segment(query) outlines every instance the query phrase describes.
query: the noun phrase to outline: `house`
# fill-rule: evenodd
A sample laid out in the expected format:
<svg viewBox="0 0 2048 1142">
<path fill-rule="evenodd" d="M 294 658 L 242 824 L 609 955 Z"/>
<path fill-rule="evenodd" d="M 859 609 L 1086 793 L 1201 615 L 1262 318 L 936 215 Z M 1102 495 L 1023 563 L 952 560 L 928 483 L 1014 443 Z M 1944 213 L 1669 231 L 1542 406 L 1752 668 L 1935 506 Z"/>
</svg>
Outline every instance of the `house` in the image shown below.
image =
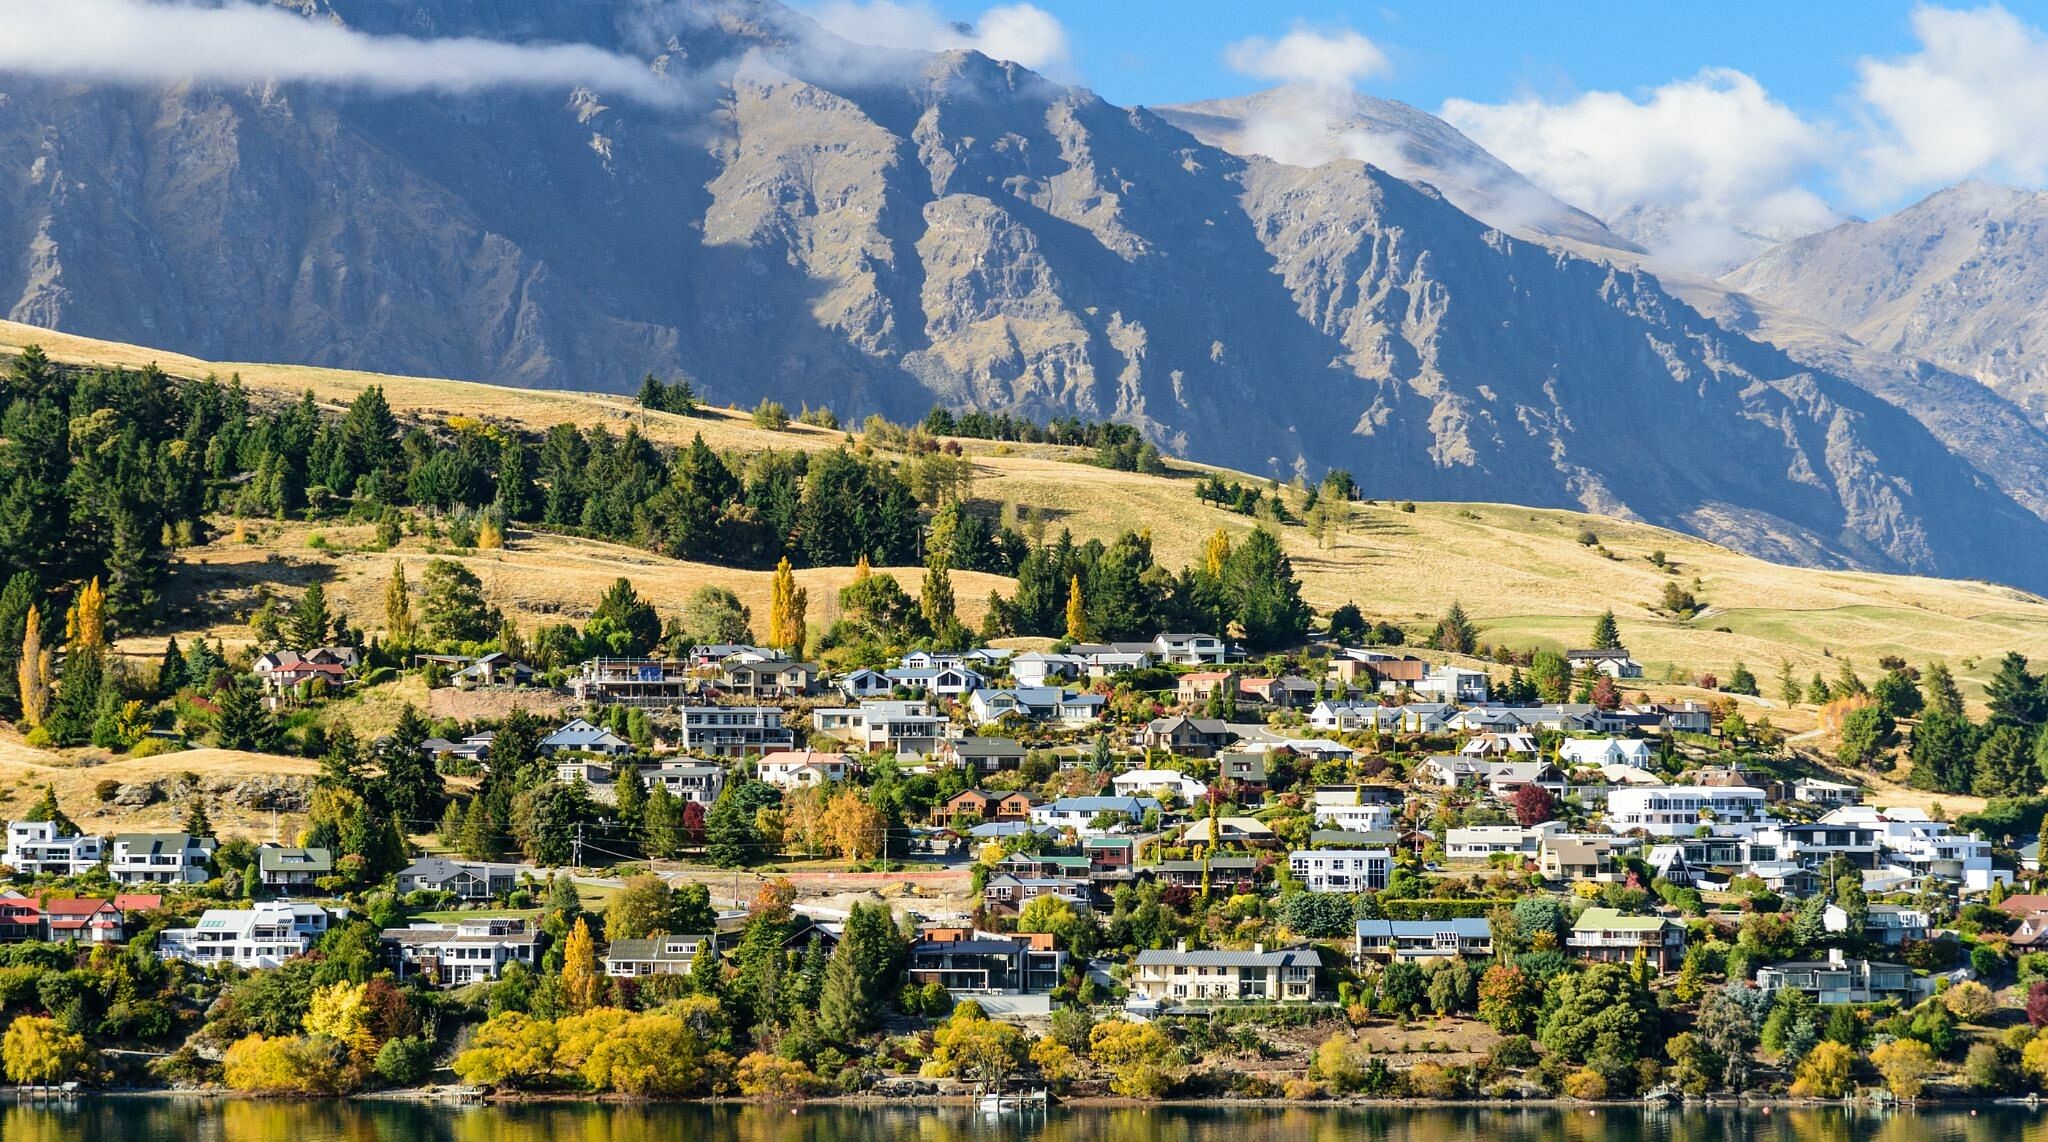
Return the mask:
<svg viewBox="0 0 2048 1142">
<path fill-rule="evenodd" d="M 934 753 L 947 736 L 948 719 L 934 713 L 928 700 L 863 700 L 857 707 L 832 707 L 813 710 L 810 719 L 814 729 L 869 753 L 892 753 L 922 756 Z"/>
<path fill-rule="evenodd" d="M 1875 1003 L 1894 998 L 1909 1006 L 1917 1002 L 1929 989 L 1907 965 L 1846 958 L 1839 949 L 1829 949 L 1826 960 L 1782 962 L 1763 966 L 1757 970 L 1756 986 L 1767 993 L 1789 988 L 1806 992 L 1822 1005 Z"/>
<path fill-rule="evenodd" d="M 1539 751 L 1538 743 L 1534 735 L 1524 731 L 1497 732 L 1488 731 L 1470 738 L 1459 751 L 1462 756 L 1482 758 L 1509 757 L 1534 757 Z"/>
<path fill-rule="evenodd" d="M 1308 715 L 1308 724 L 1314 729 L 1330 732 L 1348 733 L 1390 728 L 1387 724 L 1398 716 L 1398 707 L 1383 707 L 1378 704 L 1341 699 L 1326 699 L 1315 702 Z"/>
<path fill-rule="evenodd" d="M 557 728 L 539 742 L 539 750 L 546 755 L 562 752 L 588 753 L 604 756 L 622 756 L 633 751 L 632 743 L 608 729 L 599 727 L 578 716 Z"/>
<path fill-rule="evenodd" d="M 1861 804 L 1863 791 L 1859 785 L 1827 781 L 1814 778 L 1800 778 L 1792 782 L 1792 800 L 1801 803 L 1832 808 L 1839 806 Z"/>
<path fill-rule="evenodd" d="M 1359 803 L 1353 790 L 1349 801 L 1326 801 L 1320 790 L 1313 807 L 1313 826 L 1359 831 L 1377 831 L 1392 827 L 1396 807 L 1377 802 Z"/>
<path fill-rule="evenodd" d="M 1434 755 L 1426 758 L 1415 766 L 1412 779 L 1417 786 L 1453 789 L 1477 785 L 1488 776 L 1492 767 L 1485 761 L 1460 755 Z"/>
<path fill-rule="evenodd" d="M 1090 879 L 1092 863 L 1088 856 L 1081 854 L 1041 854 L 1018 852 L 1004 857 L 994 865 L 994 871 L 1027 880 L 1040 879 L 1060 879 L 1085 882 Z"/>
<path fill-rule="evenodd" d="M 266 888 L 283 894 L 314 888 L 317 880 L 333 874 L 334 862 L 331 851 L 322 847 L 296 848 L 265 844 L 257 849 L 259 882 Z"/>
<path fill-rule="evenodd" d="M 1028 794 L 1021 792 L 985 792 L 974 788 L 955 795 L 933 809 L 934 824 L 951 824 L 963 818 L 975 818 L 983 822 L 1024 822 L 1032 817 L 1033 801 Z"/>
<path fill-rule="evenodd" d="M 496 735 L 495 731 L 486 731 L 466 736 L 457 742 L 433 736 L 421 742 L 421 751 L 428 759 L 438 761 L 444 757 L 453 758 L 471 764 L 484 762 L 488 759 L 489 751 Z"/>
<path fill-rule="evenodd" d="M 1960 884 L 1966 891 L 1988 891 L 1994 882 L 2010 882 L 2012 872 L 1994 866 L 1990 841 L 1977 834 L 1956 834 L 1948 822 L 1934 820 L 1923 810 L 1900 807 L 1886 808 L 1847 804 L 1822 815 L 1819 825 L 1855 825 L 1871 827 L 1883 849 L 1883 861 L 1909 876 Z"/>
<path fill-rule="evenodd" d="M 338 688 L 346 682 L 348 673 L 358 664 L 358 654 L 353 648 L 325 646 L 302 651 L 278 650 L 259 655 L 250 668 L 265 687 L 274 692 L 287 691 L 304 682 L 323 680 L 329 685 Z"/>
<path fill-rule="evenodd" d="M 1227 752 L 1216 755 L 1219 782 L 1236 785 L 1239 800 L 1256 800 L 1263 797 L 1269 786 L 1267 761 L 1265 753 L 1249 752 Z"/>
<path fill-rule="evenodd" d="M 1434 666 L 1427 670 L 1422 678 L 1410 687 L 1415 693 L 1446 702 L 1461 704 L 1487 702 L 1489 695 L 1490 677 L 1486 671 L 1449 666 Z"/>
<path fill-rule="evenodd" d="M 1385 849 L 1321 849 L 1317 850 L 1297 850 L 1289 854 L 1289 872 L 1311 892 L 1348 892 L 1377 891 L 1386 887 L 1393 864 L 1392 851 Z"/>
<path fill-rule="evenodd" d="M 844 781 L 856 772 L 855 762 L 845 753 L 821 753 L 807 749 L 800 751 L 777 751 L 763 755 L 755 764 L 758 780 L 785 790 L 817 787 Z"/>
<path fill-rule="evenodd" d="M 800 697 L 813 693 L 820 669 L 813 664 L 781 660 L 760 661 L 729 661 L 723 665 L 719 680 L 720 688 L 729 693 L 756 700 L 767 700 Z"/>
<path fill-rule="evenodd" d="M 1632 659 L 1624 647 L 1601 649 L 1571 649 L 1566 651 L 1566 658 L 1574 673 L 1589 669 L 1618 680 L 1643 678 L 1643 669 L 1641 664 Z"/>
<path fill-rule="evenodd" d="M 481 917 L 452 923 L 416 922 L 405 928 L 385 929 L 379 936 L 401 981 L 409 976 L 423 976 L 439 985 L 456 986 L 497 978 L 506 964 L 516 962 L 532 967 L 536 962 L 543 935 L 523 919 L 508 917 Z"/>
<path fill-rule="evenodd" d="M 1356 921 L 1355 958 L 1362 965 L 1370 961 L 1406 960 L 1419 962 L 1458 957 L 1485 957 L 1493 955 L 1493 942 L 1490 923 L 1485 917 L 1441 920 L 1409 920 L 1363 919 Z"/>
<path fill-rule="evenodd" d="M 1053 654 L 1041 652 L 1028 652 L 1014 656 L 1010 663 L 1011 675 L 1020 687 L 1037 688 L 1077 679 L 1088 670 L 1088 664 L 1084 658 L 1073 654 Z"/>
<path fill-rule="evenodd" d="M 1712 713 L 1702 702 L 1687 700 L 1673 704 L 1659 704 L 1650 708 L 1658 719 L 1659 728 L 1666 733 L 1708 734 L 1712 732 Z"/>
<path fill-rule="evenodd" d="M 744 644 L 701 644 L 691 646 L 683 665 L 689 668 L 702 668 L 716 666 L 733 661 L 757 662 L 781 660 L 788 657 L 781 650 Z"/>
<path fill-rule="evenodd" d="M 1511 855 L 1521 859 L 1535 860 L 1539 855 L 1543 838 L 1563 832 L 1564 823 L 1552 821 L 1531 827 L 1503 825 L 1456 827 L 1445 830 L 1444 843 L 1446 858 L 1452 861 L 1488 861 L 1496 855 Z"/>
<path fill-rule="evenodd" d="M 1585 910 L 1574 922 L 1566 941 L 1567 949 L 1581 958 L 1601 962 L 1631 963 L 1639 952 L 1660 972 L 1675 970 L 1683 959 L 1686 936 L 1684 926 L 1666 917 L 1625 915 L 1612 908 L 1594 907 Z"/>
<path fill-rule="evenodd" d="M 0 941 L 38 940 L 43 938 L 43 923 L 40 908 L 36 901 L 12 889 L 0 890 Z"/>
<path fill-rule="evenodd" d="M 40 939 L 50 942 L 72 942 L 80 944 L 110 944 L 120 942 L 124 937 L 124 914 L 112 901 L 93 898 L 64 899 L 44 898 L 36 905 L 41 919 Z"/>
<path fill-rule="evenodd" d="M 1213 819 L 1215 840 L 1212 840 L 1212 821 L 1208 818 L 1199 819 L 1189 825 L 1180 838 L 1182 845 L 1212 845 L 1217 847 L 1256 848 L 1278 847 L 1279 839 L 1269 826 L 1251 817 L 1229 816 Z"/>
<path fill-rule="evenodd" d="M 1238 685 L 1240 699 L 1280 709 L 1306 709 L 1312 707 L 1319 699 L 1320 688 L 1317 683 L 1298 676 L 1250 677 L 1240 679 Z"/>
<path fill-rule="evenodd" d="M 1544 761 L 1493 762 L 1489 767 L 1485 777 L 1485 783 L 1490 794 L 1495 798 L 1505 800 L 1529 785 L 1539 786 L 1549 791 L 1553 797 L 1562 797 L 1566 786 L 1564 775 L 1556 766 Z"/>
<path fill-rule="evenodd" d="M 975 736 L 939 739 L 932 754 L 937 760 L 966 769 L 971 773 L 983 775 L 1019 769 L 1023 764 L 1028 751 L 1021 742 L 1010 738 Z"/>
<path fill-rule="evenodd" d="M 678 745 L 681 749 L 717 757 L 746 757 L 794 747 L 794 731 L 782 725 L 783 711 L 775 706 L 716 706 L 684 705 L 679 709 L 681 729 Z"/>
<path fill-rule="evenodd" d="M 693 802 L 708 807 L 717 800 L 726 783 L 727 773 L 723 766 L 682 759 L 670 759 L 653 766 L 641 766 L 640 775 L 647 786 L 661 785 L 669 794 L 686 802 Z"/>
<path fill-rule="evenodd" d="M 515 864 L 457 861 L 434 857 L 425 857 L 414 861 L 396 875 L 396 888 L 402 894 L 421 890 L 450 893 L 459 900 L 471 901 L 486 900 L 504 896 L 518 887 L 524 868 Z"/>
<path fill-rule="evenodd" d="M 1156 636 L 1151 645 L 1151 654 L 1160 662 L 1185 666 L 1218 665 L 1244 657 L 1241 650 L 1210 634 L 1166 632 Z"/>
<path fill-rule="evenodd" d="M 1252 856 L 1213 855 L 1204 860 L 1178 860 L 1162 861 L 1143 870 L 1161 884 L 1200 887 L 1206 873 L 1211 886 L 1255 886 L 1261 879 L 1260 858 Z"/>
<path fill-rule="evenodd" d="M 1660 787 L 1616 789 L 1609 794 L 1604 821 L 1607 830 L 1619 834 L 1641 831 L 1655 837 L 1669 838 L 1692 835 L 1703 827 L 1722 835 L 1746 836 L 1769 821 L 1765 813 L 1766 795 L 1763 790 L 1746 786 L 1721 787 L 1676 785 Z"/>
<path fill-rule="evenodd" d="M 834 686 L 848 698 L 857 701 L 864 699 L 886 697 L 894 692 L 895 683 L 889 676 L 878 670 L 862 667 L 842 675 L 834 682 Z"/>
<path fill-rule="evenodd" d="M 1160 749 L 1174 755 L 1195 758 L 1210 758 L 1222 750 L 1236 737 L 1222 720 L 1175 715 L 1150 721 L 1142 733 L 1140 744 L 1147 749 Z"/>
<path fill-rule="evenodd" d="M 606 974 L 613 977 L 634 978 L 656 975 L 679 975 L 689 973 L 698 953 L 713 936 L 705 934 L 658 935 L 644 939 L 622 939 L 611 942 L 604 958 Z"/>
<path fill-rule="evenodd" d="M 1060 987 L 1068 956 L 1052 946 L 1050 935 L 1000 935 L 963 928 L 928 929 L 909 947 L 907 969 L 910 982 L 919 986 L 936 983 L 957 997 L 980 995 L 1043 995 Z"/>
<path fill-rule="evenodd" d="M 1154 798 L 1137 796 L 1080 796 L 1062 798 L 1030 809 L 1030 819 L 1036 824 L 1073 829 L 1078 835 L 1089 836 L 1137 824 L 1145 819 L 1148 814 L 1163 811 L 1161 803 Z M 1105 818 L 1112 820 L 1113 824 L 1098 826 L 1095 822 Z"/>
<path fill-rule="evenodd" d="M 702 680 L 695 672 L 698 668 L 723 659 L 711 659 L 707 661 L 602 657 L 583 662 L 568 683 L 576 702 L 585 706 L 620 705 L 650 708 L 663 708 L 680 704 L 694 696 L 702 686 Z M 725 649 L 743 651 L 749 648 L 713 648 L 706 651 Z"/>
<path fill-rule="evenodd" d="M 1606 881 L 1614 879 L 1614 859 L 1621 849 L 1621 843 L 1608 837 L 1590 836 L 1545 835 L 1540 842 L 1537 858 L 1539 872 L 1548 880 L 1572 881 L 1583 880 Z"/>
<path fill-rule="evenodd" d="M 1020 688 L 974 690 L 967 703 L 974 721 L 985 724 L 1012 717 L 1032 722 L 1048 722 L 1069 725 L 1082 724 L 1098 720 L 1106 702 L 1102 694 L 1080 693 L 1056 687 Z"/>
<path fill-rule="evenodd" d="M 200 965 L 229 964 L 245 968 L 275 968 L 290 958 L 306 953 L 338 916 L 315 904 L 267 903 L 244 909 L 207 909 L 194 927 L 166 929 L 159 935 L 157 951 L 161 958 L 182 960 Z"/>
<path fill-rule="evenodd" d="M 111 840 L 109 874 L 119 883 L 169 883 L 198 884 L 212 878 L 211 861 L 216 842 L 212 837 L 195 837 L 182 833 L 132 833 L 115 835 Z"/>
<path fill-rule="evenodd" d="M 1184 707 L 1192 707 L 1204 704 L 1231 685 L 1233 674 L 1221 671 L 1198 671 L 1181 675 L 1176 681 L 1176 700 Z"/>
<path fill-rule="evenodd" d="M 587 785 L 608 785 L 616 779 L 616 773 L 613 762 L 578 756 L 556 762 L 554 779 L 565 785 L 581 782 Z"/>
<path fill-rule="evenodd" d="M 1154 1003 L 1221 1002 L 1259 1001 L 1307 1004 L 1317 997 L 1317 972 L 1322 965 L 1319 952 L 1311 946 L 1272 951 L 1257 943 L 1248 951 L 1204 950 L 1190 951 L 1183 940 L 1172 950 L 1147 949 L 1138 953 L 1128 985 L 1133 994 Z"/>
<path fill-rule="evenodd" d="M 896 668 L 885 672 L 893 686 L 937 697 L 957 699 L 987 685 L 987 679 L 976 671 L 960 665 Z"/>
<path fill-rule="evenodd" d="M 984 905 L 992 910 L 1009 915 L 1019 914 L 1030 901 L 1042 896 L 1053 896 L 1063 900 L 1079 912 L 1092 912 L 1091 890 L 1085 878 L 1079 880 L 1062 877 L 1021 878 L 1007 873 L 994 873 L 987 878 L 982 896 Z"/>
<path fill-rule="evenodd" d="M 62 835 L 56 823 L 47 821 L 15 821 L 8 824 L 4 863 L 19 875 L 79 875 L 98 865 L 104 854 L 103 837 L 88 834 Z"/>
<path fill-rule="evenodd" d="M 1135 864 L 1136 844 L 1132 839 L 1123 837 L 1096 837 L 1087 839 L 1083 845 L 1083 851 L 1089 862 L 1090 876 L 1095 877 L 1130 874 Z"/>
<path fill-rule="evenodd" d="M 1612 737 L 1590 739 L 1569 739 L 1560 744 L 1558 754 L 1559 763 L 1566 766 L 1597 768 L 1609 765 L 1619 765 L 1646 770 L 1652 763 L 1652 755 L 1647 742 L 1640 739 L 1624 739 Z"/>
<path fill-rule="evenodd" d="M 1209 793 L 1209 785 L 1173 769 L 1137 769 L 1118 774 L 1112 780 L 1113 792 L 1121 796 L 1148 796 L 1159 798 L 1171 795 L 1183 804 L 1191 804 Z"/>
<path fill-rule="evenodd" d="M 1926 911 L 1897 905 L 1874 904 L 1868 906 L 1860 932 L 1854 933 L 1882 946 L 1895 947 L 1929 938 L 1931 924 Z M 1838 934 L 1848 932 L 1851 915 L 1838 904 L 1830 903 L 1824 908 L 1823 919 L 1827 931 Z"/>
<path fill-rule="evenodd" d="M 452 680 L 458 687 L 481 686 L 529 686 L 539 674 L 535 668 L 503 652 L 492 652 L 479 657 L 453 675 Z"/>
</svg>

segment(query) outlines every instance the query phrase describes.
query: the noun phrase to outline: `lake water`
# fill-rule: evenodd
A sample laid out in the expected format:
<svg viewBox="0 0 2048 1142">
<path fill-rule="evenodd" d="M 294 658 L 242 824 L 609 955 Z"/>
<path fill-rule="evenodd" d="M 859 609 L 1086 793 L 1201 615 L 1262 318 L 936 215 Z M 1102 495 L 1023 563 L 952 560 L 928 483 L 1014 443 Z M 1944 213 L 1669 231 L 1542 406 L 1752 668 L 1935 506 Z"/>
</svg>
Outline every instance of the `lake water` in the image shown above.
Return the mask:
<svg viewBox="0 0 2048 1142">
<path fill-rule="evenodd" d="M 270 1102 L 160 1098 L 88 1098 L 63 1106 L 0 1105 L 0 1142 L 640 1142 L 647 1140 L 706 1142 L 1207 1142 L 1713 1142 L 2048 1142 L 2048 1113 L 2008 1107 L 1892 1113 L 1827 1109 L 1724 1110 L 1339 1108 L 1239 1109 L 1214 1108 L 1057 1109 L 1033 1124 L 987 1119 L 966 1108 L 781 1108 L 686 1105 L 548 1105 L 460 1108 L 377 1102 Z"/>
</svg>

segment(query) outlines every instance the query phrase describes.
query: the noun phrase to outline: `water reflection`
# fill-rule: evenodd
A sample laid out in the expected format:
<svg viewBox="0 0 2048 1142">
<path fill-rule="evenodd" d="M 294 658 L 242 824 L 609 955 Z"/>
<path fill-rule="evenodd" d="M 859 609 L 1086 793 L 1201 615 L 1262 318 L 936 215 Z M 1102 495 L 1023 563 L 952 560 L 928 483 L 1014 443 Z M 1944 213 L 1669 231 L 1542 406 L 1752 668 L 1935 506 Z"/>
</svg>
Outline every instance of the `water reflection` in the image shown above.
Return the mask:
<svg viewBox="0 0 2048 1142">
<path fill-rule="evenodd" d="M 774 1108 L 749 1106 L 556 1104 L 457 1109 L 397 1102 L 298 1102 L 110 1097 L 59 1105 L 0 1104 L 0 1142 L 519 1142 L 651 1142 L 686 1138 L 694 1142 L 1241 1142 L 1246 1136 L 1284 1142 L 2048 1142 L 2048 1118 L 2021 1108 L 2002 1107 L 1905 1113 L 1820 1109 L 1697 1109 L 1419 1108 L 1058 1108 L 1042 1121 L 993 1120 L 968 1109 L 903 1106 Z"/>
</svg>

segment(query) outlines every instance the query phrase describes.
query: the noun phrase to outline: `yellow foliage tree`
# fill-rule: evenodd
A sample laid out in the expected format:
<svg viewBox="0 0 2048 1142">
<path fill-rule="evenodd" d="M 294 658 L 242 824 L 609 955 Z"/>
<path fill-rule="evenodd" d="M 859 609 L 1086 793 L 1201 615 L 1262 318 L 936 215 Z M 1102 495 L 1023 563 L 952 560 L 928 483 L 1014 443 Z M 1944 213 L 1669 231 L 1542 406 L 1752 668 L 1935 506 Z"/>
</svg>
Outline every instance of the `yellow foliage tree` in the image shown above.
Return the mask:
<svg viewBox="0 0 2048 1142">
<path fill-rule="evenodd" d="M 554 1065 L 557 1070 L 578 1072 L 593 1090 L 609 1089 L 609 1057 L 603 1054 L 604 1044 L 620 1034 L 637 1017 L 632 1012 L 612 1007 L 595 1007 L 589 1010 L 562 1018 L 555 1022 L 556 1045 Z"/>
<path fill-rule="evenodd" d="M 17 679 L 24 720 L 31 727 L 41 727 L 50 698 L 52 666 L 51 655 L 42 645 L 39 608 L 31 607 L 26 614 L 24 638 Z"/>
<path fill-rule="evenodd" d="M 1214 533 L 1206 540 L 1204 547 L 1204 567 L 1208 574 L 1213 577 L 1221 575 L 1223 568 L 1231 553 L 1231 544 L 1228 534 L 1222 527 L 1218 527 Z"/>
<path fill-rule="evenodd" d="M 486 517 L 479 526 L 477 544 L 478 549 L 502 549 L 506 543 L 503 528 L 493 519 Z"/>
<path fill-rule="evenodd" d="M 832 847 L 847 859 L 858 861 L 875 859 L 882 854 L 886 833 L 886 822 L 879 810 L 872 806 L 856 790 L 841 790 L 830 799 L 820 823 Z"/>
<path fill-rule="evenodd" d="M 98 577 L 94 577 L 91 581 L 80 587 L 67 614 L 66 631 L 66 644 L 73 649 L 97 649 L 107 646 L 107 636 L 105 616 L 105 597 Z"/>
<path fill-rule="evenodd" d="M 1853 1050 L 1844 1044 L 1829 1040 L 1817 1043 L 1798 1066 L 1790 1092 L 1796 1097 L 1834 1099 L 1843 1097 L 1848 1092 L 1855 1056 Z"/>
<path fill-rule="evenodd" d="M 807 591 L 796 584 L 791 563 L 785 555 L 780 561 L 772 578 L 769 623 L 769 646 L 789 651 L 792 656 L 802 657 L 806 637 Z"/>
<path fill-rule="evenodd" d="M 1068 642 L 1084 642 L 1089 640 L 1090 635 L 1086 612 L 1086 607 L 1079 575 L 1075 574 L 1071 579 L 1070 590 L 1065 612 L 1065 637 Z"/>
<path fill-rule="evenodd" d="M 742 1094 L 750 1097 L 781 1101 L 798 1099 L 813 1091 L 818 1085 L 817 1078 L 805 1064 L 796 1060 L 784 1059 L 756 1050 L 740 1060 L 735 1077 Z"/>
<path fill-rule="evenodd" d="M 813 855 L 830 844 L 825 827 L 829 790 L 820 785 L 813 785 L 785 795 L 783 806 L 783 822 L 782 841 L 785 851 Z"/>
<path fill-rule="evenodd" d="M 554 1024 L 515 1012 L 506 1012 L 492 1017 L 479 1027 L 472 1037 L 470 1047 L 456 1056 L 451 1065 L 456 1075 L 468 1084 L 522 1086 L 544 1076 L 552 1070 L 558 1041 Z"/>
<path fill-rule="evenodd" d="M 956 1077 L 972 1082 L 986 1083 L 999 1087 L 1024 1063 L 1026 1052 L 1022 1034 L 1013 1026 L 987 1019 L 978 1005 L 970 1001 L 960 1005 L 946 1023 L 933 1034 L 933 1049 L 927 1064 L 928 1072 L 938 1077 Z"/>
<path fill-rule="evenodd" d="M 1926 1076 L 1934 1070 L 1934 1059 L 1930 1046 L 1917 1040 L 1897 1039 L 1880 1045 L 1871 1051 L 1870 1060 L 1884 1078 L 1891 1093 L 1900 1100 L 1916 1099 L 1923 1089 Z"/>
<path fill-rule="evenodd" d="M 2026 1043 L 2021 1058 L 2022 1068 L 2033 1078 L 2037 1085 L 2048 1086 L 2048 1037 L 2037 1036 Z"/>
<path fill-rule="evenodd" d="M 1566 1097 L 1583 1101 L 1595 1101 L 1606 1098 L 1608 1091 L 1607 1081 L 1600 1073 L 1589 1068 L 1583 1068 L 1564 1075 L 1561 1088 Z"/>
<path fill-rule="evenodd" d="M 1171 1041 L 1156 1025 L 1114 1020 L 1097 1024 L 1090 1032 L 1090 1057 L 1111 1072 L 1110 1089 L 1117 1094 L 1132 1098 L 1159 1098 L 1172 1085 L 1171 1068 L 1179 1058 Z"/>
<path fill-rule="evenodd" d="M 78 1075 L 91 1055 L 83 1036 L 67 1031 L 53 1018 L 22 1015 L 12 1020 L 0 1042 L 0 1061 L 9 1080 L 23 1084 L 46 1084 L 69 1080 Z"/>
<path fill-rule="evenodd" d="M 223 1057 L 224 1077 L 228 1086 L 241 1092 L 267 1094 L 336 1094 L 343 1088 L 343 1046 L 332 1040 L 285 1036 L 272 1038 L 253 1033 L 231 1045 Z"/>
<path fill-rule="evenodd" d="M 327 1037 L 345 1044 L 351 1056 L 359 1061 L 374 1055 L 379 1045 L 369 1023 L 371 1015 L 366 1002 L 367 985 L 342 981 L 320 988 L 313 993 L 302 1026 L 306 1034 Z"/>
<path fill-rule="evenodd" d="M 561 977 L 564 996 L 572 1012 L 585 1012 L 598 1006 L 602 997 L 605 980 L 598 967 L 593 940 L 586 921 L 579 916 L 565 943 Z"/>
<path fill-rule="evenodd" d="M 1071 1049 L 1049 1036 L 1035 1039 L 1030 1046 L 1029 1059 L 1037 1069 L 1044 1082 L 1057 1089 L 1062 1089 L 1079 1075 L 1079 1066 Z"/>
<path fill-rule="evenodd" d="M 871 565 L 868 555 L 864 552 L 858 556 L 854 569 L 853 581 L 858 582 L 869 578 L 872 573 Z"/>
</svg>

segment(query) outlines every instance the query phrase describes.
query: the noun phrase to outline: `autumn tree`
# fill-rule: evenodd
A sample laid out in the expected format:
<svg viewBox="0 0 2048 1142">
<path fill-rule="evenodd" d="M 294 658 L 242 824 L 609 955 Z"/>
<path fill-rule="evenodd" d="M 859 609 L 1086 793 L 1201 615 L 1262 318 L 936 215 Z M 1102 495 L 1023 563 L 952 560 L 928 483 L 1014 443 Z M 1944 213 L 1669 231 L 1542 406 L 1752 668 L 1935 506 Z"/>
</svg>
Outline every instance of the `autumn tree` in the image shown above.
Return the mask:
<svg viewBox="0 0 2048 1142">
<path fill-rule="evenodd" d="M 89 1048 L 81 1035 L 68 1031 L 54 1018 L 22 1014 L 14 1017 L 0 1041 L 0 1060 L 10 1081 L 27 1085 L 50 1084 L 70 1079 L 80 1072 L 90 1057 Z"/>
<path fill-rule="evenodd" d="M 1088 641 L 1090 637 L 1086 605 L 1079 574 L 1074 574 L 1071 579 L 1066 607 L 1065 628 L 1065 640 L 1070 643 L 1079 643 Z"/>
<path fill-rule="evenodd" d="M 587 922 L 579 916 L 565 944 L 561 976 L 563 993 L 571 1011 L 578 1012 L 590 1010 L 601 1002 L 605 981 L 598 964 L 593 941 Z"/>
<path fill-rule="evenodd" d="M 882 814 L 856 791 L 848 789 L 835 793 L 825 808 L 820 824 L 832 847 L 847 859 L 855 861 L 873 860 L 883 854 L 886 838 L 886 822 Z"/>
<path fill-rule="evenodd" d="M 1512 807 L 1518 823 L 1524 827 L 1529 827 L 1552 820 L 1555 815 L 1555 799 L 1548 789 L 1531 781 L 1518 789 L 1512 797 Z"/>
<path fill-rule="evenodd" d="M 21 652 L 17 668 L 19 699 L 24 721 L 32 728 L 42 725 L 49 706 L 52 677 L 52 661 L 50 652 L 43 648 L 39 609 L 32 607 L 27 613 Z"/>
<path fill-rule="evenodd" d="M 771 582 L 769 629 L 769 645 L 786 650 L 794 657 L 802 657 L 806 637 L 805 624 L 807 605 L 807 591 L 796 584 L 791 563 L 785 555 L 779 562 Z"/>
</svg>

